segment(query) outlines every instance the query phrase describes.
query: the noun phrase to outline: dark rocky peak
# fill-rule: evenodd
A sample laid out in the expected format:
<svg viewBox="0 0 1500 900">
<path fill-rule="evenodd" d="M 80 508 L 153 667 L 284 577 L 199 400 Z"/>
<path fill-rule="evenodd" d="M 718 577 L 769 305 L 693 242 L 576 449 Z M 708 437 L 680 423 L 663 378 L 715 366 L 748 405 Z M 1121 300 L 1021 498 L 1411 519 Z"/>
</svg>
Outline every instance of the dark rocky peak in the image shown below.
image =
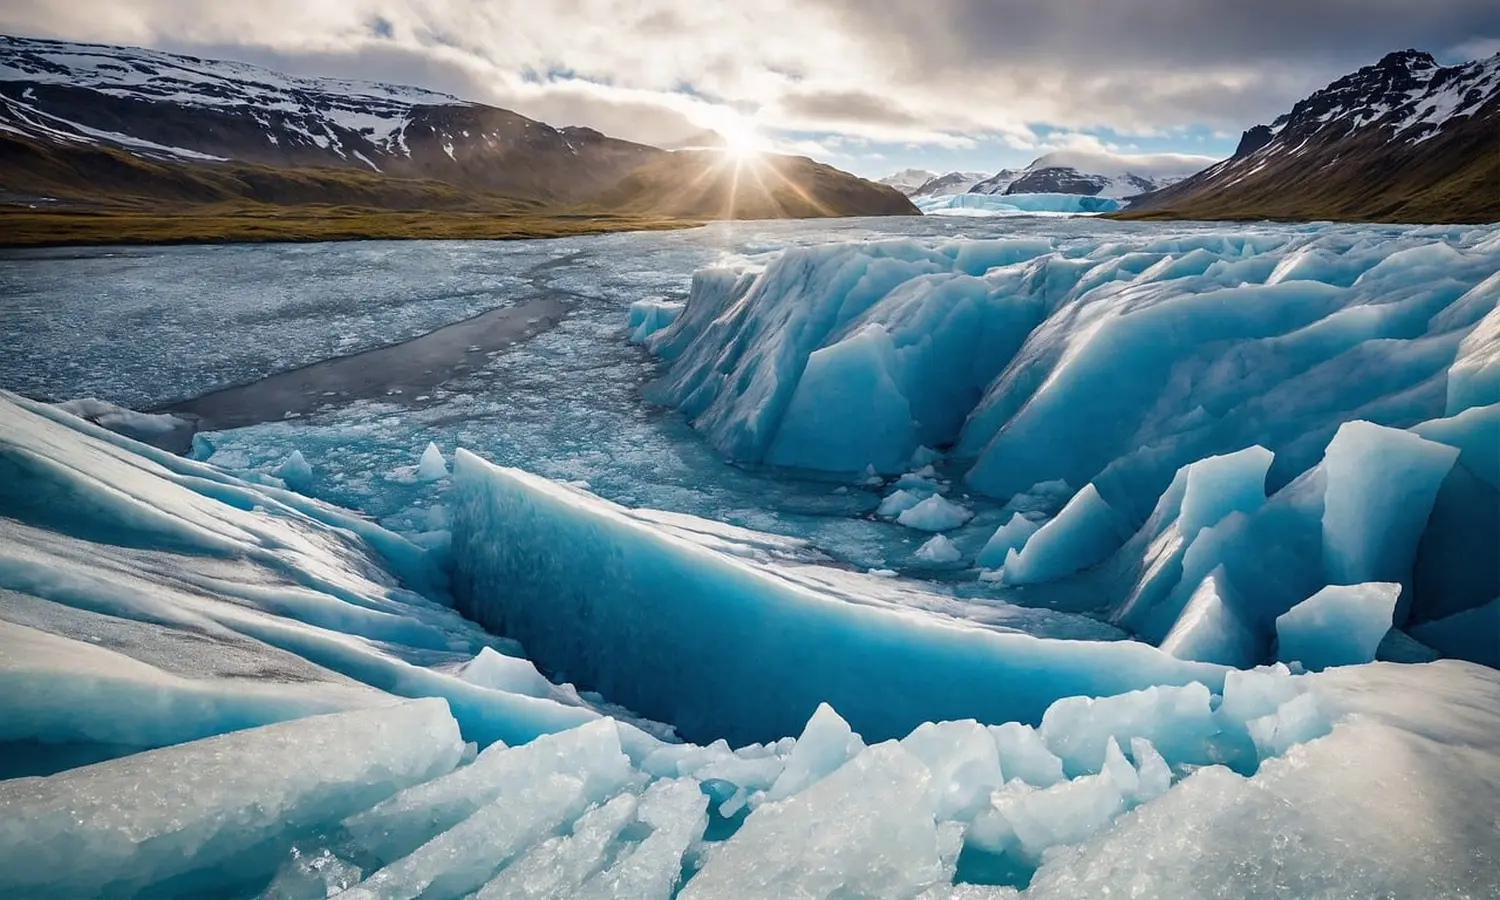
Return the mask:
<svg viewBox="0 0 1500 900">
<path fill-rule="evenodd" d="M 1262 124 L 1253 127 L 1245 131 L 1233 155 L 1237 157 L 1247 156 L 1256 152 L 1271 142 L 1274 138 L 1274 133 L 1271 126 Z"/>
<path fill-rule="evenodd" d="M 1404 50 L 1388 54 L 1379 61 L 1340 78 L 1296 104 L 1291 111 L 1275 120 L 1272 127 L 1276 133 L 1284 129 L 1314 130 L 1334 121 L 1349 118 L 1364 120 L 1377 118 L 1406 103 L 1426 89 L 1436 74 L 1444 72 L 1430 53 L 1414 50 Z"/>
</svg>

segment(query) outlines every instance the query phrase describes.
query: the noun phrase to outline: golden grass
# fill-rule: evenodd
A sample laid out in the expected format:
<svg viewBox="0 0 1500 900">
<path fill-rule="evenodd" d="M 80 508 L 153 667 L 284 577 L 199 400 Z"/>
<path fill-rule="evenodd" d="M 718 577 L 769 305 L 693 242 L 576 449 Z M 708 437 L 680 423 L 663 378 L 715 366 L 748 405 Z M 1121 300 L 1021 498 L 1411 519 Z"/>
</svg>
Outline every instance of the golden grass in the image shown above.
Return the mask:
<svg viewBox="0 0 1500 900">
<path fill-rule="evenodd" d="M 437 210 L 407 211 L 346 207 L 292 206 L 286 207 L 218 205 L 152 213 L 133 210 L 92 210 L 70 211 L 0 207 L 0 247 L 129 244 L 174 244 L 416 239 L 473 239 L 496 240 L 555 237 L 609 232 L 681 228 L 701 224 L 695 220 L 651 216 L 527 213 Z"/>
</svg>

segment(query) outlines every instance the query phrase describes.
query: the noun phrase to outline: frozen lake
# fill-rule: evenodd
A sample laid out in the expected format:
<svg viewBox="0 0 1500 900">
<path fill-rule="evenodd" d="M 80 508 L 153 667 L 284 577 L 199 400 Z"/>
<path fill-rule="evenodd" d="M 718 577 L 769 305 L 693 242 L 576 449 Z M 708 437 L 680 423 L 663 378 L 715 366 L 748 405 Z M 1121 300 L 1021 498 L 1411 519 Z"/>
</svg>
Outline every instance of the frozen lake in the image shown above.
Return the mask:
<svg viewBox="0 0 1500 900">
<path fill-rule="evenodd" d="M 414 463 L 429 441 L 449 453 L 459 444 L 495 461 L 562 480 L 586 481 L 597 494 L 622 503 L 676 511 L 810 539 L 819 547 L 860 567 L 906 567 L 916 546 L 908 530 L 866 518 L 882 496 L 841 479 L 726 464 L 676 413 L 651 405 L 641 395 L 659 367 L 642 349 L 625 341 L 625 312 L 636 299 L 686 299 L 693 272 L 708 266 L 755 267 L 787 247 L 908 237 L 924 242 L 1003 237 L 1042 238 L 1080 252 L 1106 242 L 1215 232 L 1212 225 L 1155 226 L 1090 219 L 950 219 L 932 217 L 723 224 L 689 230 L 511 242 L 406 242 L 43 250 L 0 254 L 0 345 L 9 351 L 0 386 L 49 401 L 91 396 L 137 409 L 151 409 L 328 360 L 407 341 L 460 322 L 520 308 L 520 342 L 489 353 L 469 341 L 441 346 L 408 379 L 381 385 L 376 398 L 351 401 L 346 383 L 293 385 L 304 394 L 285 420 L 209 434 L 214 463 L 234 471 L 270 471 L 298 449 L 314 468 L 309 493 L 360 510 L 399 530 L 420 528 L 421 506 L 438 502 L 435 488 L 390 481 L 392 471 Z M 1237 230 L 1282 236 L 1312 227 L 1267 225 Z M 1410 229 L 1365 228 L 1367 236 L 1396 236 Z M 978 500 L 979 525 L 998 525 Z"/>
</svg>

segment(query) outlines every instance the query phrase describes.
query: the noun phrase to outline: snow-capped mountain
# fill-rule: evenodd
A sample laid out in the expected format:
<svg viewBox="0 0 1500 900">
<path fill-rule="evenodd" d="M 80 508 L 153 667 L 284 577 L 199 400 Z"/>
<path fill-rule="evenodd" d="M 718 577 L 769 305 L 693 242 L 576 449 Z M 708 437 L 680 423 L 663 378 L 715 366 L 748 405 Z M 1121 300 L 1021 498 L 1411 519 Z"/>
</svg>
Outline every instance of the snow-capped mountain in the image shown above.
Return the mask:
<svg viewBox="0 0 1500 900">
<path fill-rule="evenodd" d="M 0 36 L 0 191 L 18 195 L 91 197 L 118 194 L 193 202 L 245 199 L 280 204 L 315 203 L 407 208 L 455 207 L 482 195 L 489 201 L 528 209 L 589 204 L 647 165 L 672 160 L 667 150 L 608 137 L 584 126 L 557 128 L 504 109 L 414 87 L 324 78 L 294 77 L 252 65 L 132 48 Z M 820 197 L 814 208 L 835 215 L 879 214 L 892 208 L 913 215 L 917 210 L 893 191 L 811 162 L 778 168 L 786 177 L 807 177 L 797 188 Z M 251 175 L 204 174 L 204 163 L 256 167 Z M 723 216 L 739 209 L 721 206 L 681 214 Z M 668 192 L 681 187 L 655 179 Z"/>
<path fill-rule="evenodd" d="M 1214 158 L 1182 154 L 1118 154 L 1101 151 L 1061 150 L 1042 155 L 1023 170 L 1004 170 L 973 186 L 972 193 L 998 194 L 1068 193 L 1122 199 L 1157 190 L 1183 179 L 1213 163 Z"/>
<path fill-rule="evenodd" d="M 509 111 L 417 88 L 333 79 L 292 77 L 243 63 L 201 59 L 143 49 L 0 37 L 0 131 L 46 142 L 115 147 L 139 156 L 176 161 L 234 161 L 266 165 L 351 167 L 405 178 L 434 177 L 469 187 L 565 198 L 612 181 L 659 151 L 580 128 L 558 129 Z"/>
<path fill-rule="evenodd" d="M 892 187 L 909 196 L 929 181 L 939 176 L 930 170 L 909 168 L 897 172 L 878 180 L 878 183 Z"/>
<path fill-rule="evenodd" d="M 1246 130 L 1234 156 L 1144 201 L 1138 208 L 1177 211 L 1189 215 L 1248 217 L 1292 216 L 1491 221 L 1500 216 L 1500 55 L 1446 68 L 1425 52 L 1407 50 L 1392 53 L 1304 98 L 1270 124 Z"/>
<path fill-rule="evenodd" d="M 932 177 L 914 190 L 908 193 L 912 198 L 949 196 L 968 192 L 973 186 L 987 177 L 983 172 L 960 172 L 956 171 Z"/>
</svg>

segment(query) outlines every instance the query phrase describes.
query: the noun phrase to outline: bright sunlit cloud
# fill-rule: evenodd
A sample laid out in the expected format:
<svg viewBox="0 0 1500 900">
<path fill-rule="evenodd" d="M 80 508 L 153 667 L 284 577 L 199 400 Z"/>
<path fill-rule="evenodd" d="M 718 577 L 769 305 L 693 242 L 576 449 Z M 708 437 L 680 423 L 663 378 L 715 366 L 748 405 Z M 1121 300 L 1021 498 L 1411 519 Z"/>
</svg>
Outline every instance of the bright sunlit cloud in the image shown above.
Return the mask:
<svg viewBox="0 0 1500 900">
<path fill-rule="evenodd" d="M 1500 46 L 1500 5 L 1491 0 L 1275 0 L 1237 5 L 1193 0 L 925 0 L 554 0 L 262 0 L 251 5 L 178 0 L 8 0 L 0 5 L 0 32 L 132 44 L 256 63 L 292 73 L 411 83 L 515 110 L 555 125 L 586 125 L 626 139 L 682 147 L 709 128 L 735 156 L 793 148 L 850 168 L 868 165 L 980 169 L 1023 163 L 1055 133 L 1103 135 L 1149 152 L 1228 153 L 1242 129 L 1274 117 L 1307 92 L 1394 49 L 1417 45 L 1447 55 Z"/>
</svg>

